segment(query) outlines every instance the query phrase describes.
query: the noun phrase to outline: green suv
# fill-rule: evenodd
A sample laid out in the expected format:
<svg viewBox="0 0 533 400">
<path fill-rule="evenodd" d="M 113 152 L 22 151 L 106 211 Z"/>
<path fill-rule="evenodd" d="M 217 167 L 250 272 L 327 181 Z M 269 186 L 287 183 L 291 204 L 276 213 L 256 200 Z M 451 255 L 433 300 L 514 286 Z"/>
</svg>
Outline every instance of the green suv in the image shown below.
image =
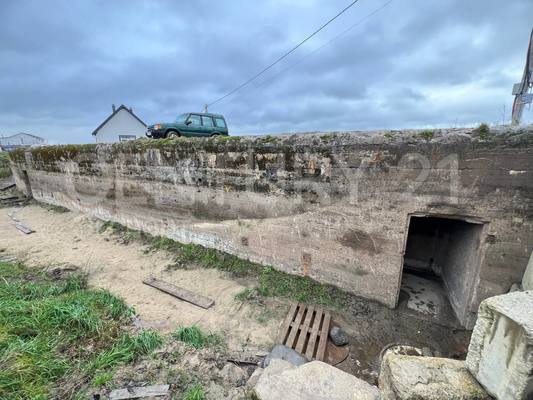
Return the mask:
<svg viewBox="0 0 533 400">
<path fill-rule="evenodd" d="M 175 122 L 167 123 L 161 123 L 148 126 L 146 136 L 152 138 L 173 138 L 182 136 L 186 137 L 228 135 L 228 129 L 224 118 L 222 115 L 207 113 L 185 113 L 177 117 Z"/>
</svg>

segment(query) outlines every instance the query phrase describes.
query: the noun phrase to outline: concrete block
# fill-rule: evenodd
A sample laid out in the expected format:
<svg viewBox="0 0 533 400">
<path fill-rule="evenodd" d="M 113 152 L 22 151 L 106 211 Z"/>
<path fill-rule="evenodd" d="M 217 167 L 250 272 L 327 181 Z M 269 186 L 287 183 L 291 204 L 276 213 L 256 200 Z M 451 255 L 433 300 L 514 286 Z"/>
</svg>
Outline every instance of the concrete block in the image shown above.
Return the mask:
<svg viewBox="0 0 533 400">
<path fill-rule="evenodd" d="M 523 276 L 522 283 L 522 289 L 525 290 L 533 290 L 533 252 L 530 257 L 529 261 L 527 265 L 526 270 Z"/>
<path fill-rule="evenodd" d="M 379 379 L 379 385 L 382 395 L 381 400 L 439 400 L 443 399 L 450 400 L 489 400 L 490 396 L 486 392 L 475 380 L 466 368 L 463 361 L 442 358 L 399 355 L 388 351 L 383 358 Z"/>
<path fill-rule="evenodd" d="M 378 388 L 347 373 L 320 361 L 313 361 L 296 367 L 283 360 L 273 359 L 270 364 L 261 375 L 255 387 L 255 392 L 260 400 L 277 400 L 281 399 L 288 400 L 379 400 L 380 396 Z"/>
<path fill-rule="evenodd" d="M 467 367 L 485 389 L 493 396 L 500 400 L 524 400 L 533 398 L 533 290 L 532 291 L 514 292 L 490 298 L 482 302 L 479 308 L 477 321 L 472 335 L 466 363 Z"/>
</svg>

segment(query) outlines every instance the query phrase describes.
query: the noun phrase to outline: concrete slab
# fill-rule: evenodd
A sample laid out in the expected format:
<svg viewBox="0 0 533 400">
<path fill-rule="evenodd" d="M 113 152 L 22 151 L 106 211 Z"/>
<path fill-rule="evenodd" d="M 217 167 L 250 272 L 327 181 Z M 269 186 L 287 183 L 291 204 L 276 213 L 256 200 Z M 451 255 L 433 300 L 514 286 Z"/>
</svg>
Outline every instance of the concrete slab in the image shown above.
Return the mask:
<svg viewBox="0 0 533 400">
<path fill-rule="evenodd" d="M 264 370 L 255 387 L 255 392 L 260 400 L 276 400 L 280 399 L 289 400 L 378 400 L 380 396 L 379 389 L 351 375 L 320 361 L 313 361 L 297 367 L 283 360 L 273 359 L 268 367 Z"/>
<path fill-rule="evenodd" d="M 450 400 L 489 400 L 490 397 L 471 375 L 466 368 L 463 361 L 442 358 L 411 356 L 395 354 L 391 352 L 387 352 L 384 357 L 379 378 L 379 385 L 381 392 L 381 400 L 439 400 L 443 399 Z"/>
<path fill-rule="evenodd" d="M 479 308 L 477 321 L 473 332 L 466 362 L 467 367 L 485 389 L 499 400 L 525 400 L 533 398 L 533 290 L 532 291 L 514 292 L 490 298 L 482 302 Z"/>
<path fill-rule="evenodd" d="M 404 273 L 402 279 L 401 289 L 410 296 L 407 302 L 407 307 L 412 310 L 418 312 L 431 316 L 436 317 L 440 315 L 443 309 L 448 303 L 448 301 L 443 286 L 438 282 L 420 277 L 409 273 Z"/>
</svg>

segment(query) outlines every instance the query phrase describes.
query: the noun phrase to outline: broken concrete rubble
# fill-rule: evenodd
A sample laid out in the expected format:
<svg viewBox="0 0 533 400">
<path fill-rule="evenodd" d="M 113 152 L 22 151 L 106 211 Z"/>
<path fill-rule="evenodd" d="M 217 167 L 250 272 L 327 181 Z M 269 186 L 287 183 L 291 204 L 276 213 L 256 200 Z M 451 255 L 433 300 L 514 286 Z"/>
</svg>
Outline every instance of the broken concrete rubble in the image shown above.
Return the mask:
<svg viewBox="0 0 533 400">
<path fill-rule="evenodd" d="M 381 391 L 381 400 L 490 400 L 490 396 L 485 391 L 470 374 L 466 368 L 463 361 L 441 358 L 400 355 L 388 351 L 383 358 L 379 380 L 379 387 Z"/>
<path fill-rule="evenodd" d="M 478 318 L 472 335 L 466 363 L 467 367 L 485 389 L 499 400 L 525 400 L 533 398 L 533 290 L 532 291 L 514 292 L 490 298 L 482 302 L 479 309 Z"/>
<path fill-rule="evenodd" d="M 379 389 L 351 375 L 320 361 L 313 361 L 297 367 L 283 360 L 274 359 L 261 375 L 255 387 L 255 392 L 260 400 L 277 400 L 281 399 L 288 400 L 379 400 L 380 396 Z"/>
<path fill-rule="evenodd" d="M 238 387 L 244 385 L 248 378 L 247 374 L 243 369 L 236 365 L 232 363 L 227 363 L 220 372 L 221 378 L 229 382 Z"/>
<path fill-rule="evenodd" d="M 264 359 L 261 366 L 264 368 L 268 367 L 272 360 L 277 359 L 283 360 L 288 362 L 293 365 L 298 366 L 302 365 L 308 362 L 308 361 L 304 356 L 297 352 L 295 350 L 284 345 L 279 344 L 274 346 L 270 353 Z"/>
</svg>

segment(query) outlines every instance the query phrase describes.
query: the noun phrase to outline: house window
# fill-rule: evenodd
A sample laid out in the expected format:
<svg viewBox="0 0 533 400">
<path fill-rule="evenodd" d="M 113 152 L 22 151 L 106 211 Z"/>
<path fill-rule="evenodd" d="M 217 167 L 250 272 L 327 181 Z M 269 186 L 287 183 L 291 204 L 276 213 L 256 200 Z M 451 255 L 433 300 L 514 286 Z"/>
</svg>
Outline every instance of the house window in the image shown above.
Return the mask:
<svg viewBox="0 0 533 400">
<path fill-rule="evenodd" d="M 134 135 L 119 135 L 119 141 L 121 142 L 135 140 L 136 138 L 136 136 Z"/>
</svg>

